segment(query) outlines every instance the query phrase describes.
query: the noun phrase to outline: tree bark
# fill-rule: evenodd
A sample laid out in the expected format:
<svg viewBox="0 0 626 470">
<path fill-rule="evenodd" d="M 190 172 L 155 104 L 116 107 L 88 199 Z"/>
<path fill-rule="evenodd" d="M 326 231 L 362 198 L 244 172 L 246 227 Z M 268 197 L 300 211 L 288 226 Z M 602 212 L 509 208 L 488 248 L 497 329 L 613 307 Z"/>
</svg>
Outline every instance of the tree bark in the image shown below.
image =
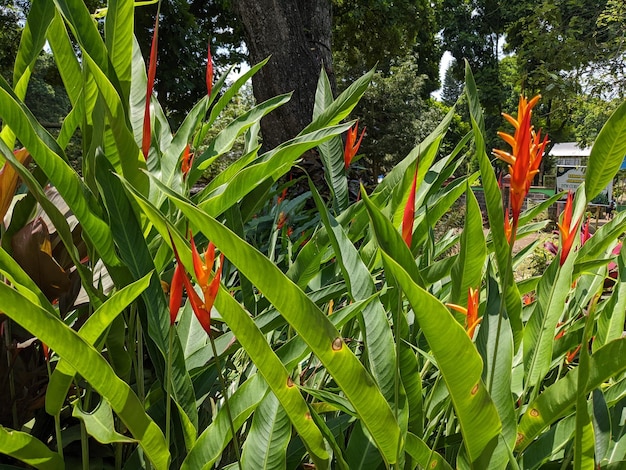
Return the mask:
<svg viewBox="0 0 626 470">
<path fill-rule="evenodd" d="M 268 150 L 294 137 L 311 122 L 317 82 L 322 67 L 324 67 L 334 88 L 335 81 L 332 65 L 331 46 L 331 0 L 233 0 L 234 10 L 242 22 L 251 64 L 255 64 L 271 55 L 270 61 L 253 78 L 253 90 L 255 98 L 259 103 L 280 94 L 294 92 L 290 102 L 269 114 L 260 122 L 264 149 Z"/>
</svg>

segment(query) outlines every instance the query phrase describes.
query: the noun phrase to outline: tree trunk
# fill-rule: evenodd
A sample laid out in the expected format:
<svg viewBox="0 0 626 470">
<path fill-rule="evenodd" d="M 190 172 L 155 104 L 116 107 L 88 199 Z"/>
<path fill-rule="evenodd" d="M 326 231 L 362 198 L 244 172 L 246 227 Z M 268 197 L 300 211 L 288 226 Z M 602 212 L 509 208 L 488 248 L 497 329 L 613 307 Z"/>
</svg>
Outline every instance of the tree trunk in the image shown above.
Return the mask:
<svg viewBox="0 0 626 470">
<path fill-rule="evenodd" d="M 335 81 L 332 67 L 331 46 L 331 0 L 233 0 L 233 5 L 236 13 L 242 22 L 251 64 L 255 64 L 271 55 L 270 62 L 253 77 L 253 89 L 255 98 L 259 103 L 280 94 L 294 92 L 290 102 L 271 113 L 260 122 L 264 149 L 268 150 L 294 137 L 311 122 L 317 82 L 322 67 L 324 67 L 334 88 Z"/>
</svg>

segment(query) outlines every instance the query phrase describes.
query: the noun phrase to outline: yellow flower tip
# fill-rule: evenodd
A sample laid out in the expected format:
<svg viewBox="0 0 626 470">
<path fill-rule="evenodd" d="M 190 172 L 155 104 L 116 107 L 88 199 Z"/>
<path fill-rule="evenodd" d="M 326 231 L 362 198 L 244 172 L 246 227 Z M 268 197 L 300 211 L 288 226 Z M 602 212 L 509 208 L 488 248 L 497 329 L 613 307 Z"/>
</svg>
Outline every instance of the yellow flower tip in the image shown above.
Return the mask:
<svg viewBox="0 0 626 470">
<path fill-rule="evenodd" d="M 450 303 L 446 303 L 445 305 L 449 308 L 459 312 L 465 315 L 467 315 L 467 308 L 463 307 L 459 305 Z"/>
</svg>

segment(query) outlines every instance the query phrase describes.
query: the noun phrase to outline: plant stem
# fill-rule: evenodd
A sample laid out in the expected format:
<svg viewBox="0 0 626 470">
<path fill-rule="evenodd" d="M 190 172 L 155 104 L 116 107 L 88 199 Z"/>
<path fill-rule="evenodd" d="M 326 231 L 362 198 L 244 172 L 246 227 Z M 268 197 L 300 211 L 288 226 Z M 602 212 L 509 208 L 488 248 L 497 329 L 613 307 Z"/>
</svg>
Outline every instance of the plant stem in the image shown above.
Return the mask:
<svg viewBox="0 0 626 470">
<path fill-rule="evenodd" d="M 174 331 L 174 326 L 170 325 L 168 337 L 168 353 L 167 357 L 166 384 L 166 443 L 169 450 L 170 444 L 170 432 L 171 424 L 170 426 L 171 416 L 171 395 L 172 365 L 172 354 Z"/>
<path fill-rule="evenodd" d="M 139 399 L 143 403 L 145 400 L 144 377 L 143 360 L 143 347 L 142 328 L 140 319 L 138 319 L 136 323 L 137 347 L 137 379 L 137 390 Z"/>
<path fill-rule="evenodd" d="M 60 417 L 60 412 L 54 415 L 55 429 L 56 442 L 57 446 L 57 452 L 63 460 L 64 455 L 63 454 L 63 449 L 61 432 Z M 46 358 L 46 365 L 49 381 L 52 374 L 49 359 L 50 358 Z"/>
<path fill-rule="evenodd" d="M 502 284 L 502 289 L 496 334 L 492 365 L 489 375 L 488 388 L 489 394 L 492 391 L 495 374 L 502 324 L 502 318 L 503 320 L 505 306 L 507 289 L 509 280 L 509 272 L 512 268 L 513 247 L 515 242 L 517 230 L 517 220 L 512 226 L 511 240 L 509 243 L 509 255 L 507 259 L 507 265 Z"/>
<path fill-rule="evenodd" d="M 11 320 L 7 318 L 4 324 L 4 331 L 6 352 L 7 368 L 9 375 L 9 390 L 10 394 L 13 428 L 18 430 L 19 424 L 18 415 L 17 413 L 16 396 L 13 367 L 11 357 L 11 351 L 12 347 L 11 340 L 12 335 L 11 330 Z"/>
<path fill-rule="evenodd" d="M 242 470 L 241 457 L 238 440 L 232 416 L 229 404 L 226 382 L 222 373 L 218 355 L 214 340 L 210 332 L 208 335 L 212 349 L 217 370 L 224 398 L 224 406 L 230 425 L 237 462 L 239 470 Z"/>
<path fill-rule="evenodd" d="M 82 466 L 83 470 L 89 470 L 89 448 L 88 437 L 85 425 L 81 419 L 80 423 L 81 437 L 81 450 Z"/>
</svg>

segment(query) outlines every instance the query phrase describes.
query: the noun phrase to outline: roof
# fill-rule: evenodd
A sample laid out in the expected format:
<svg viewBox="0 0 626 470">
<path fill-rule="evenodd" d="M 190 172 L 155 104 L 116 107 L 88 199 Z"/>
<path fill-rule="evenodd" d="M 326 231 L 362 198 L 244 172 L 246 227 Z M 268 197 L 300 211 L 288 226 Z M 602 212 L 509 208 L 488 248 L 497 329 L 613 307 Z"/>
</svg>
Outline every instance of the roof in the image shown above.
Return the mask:
<svg viewBox="0 0 626 470">
<path fill-rule="evenodd" d="M 559 157 L 588 157 L 591 152 L 591 147 L 587 147 L 583 148 L 579 147 L 576 142 L 566 142 L 564 143 L 559 143 L 555 144 L 549 153 L 550 156 Z"/>
</svg>

